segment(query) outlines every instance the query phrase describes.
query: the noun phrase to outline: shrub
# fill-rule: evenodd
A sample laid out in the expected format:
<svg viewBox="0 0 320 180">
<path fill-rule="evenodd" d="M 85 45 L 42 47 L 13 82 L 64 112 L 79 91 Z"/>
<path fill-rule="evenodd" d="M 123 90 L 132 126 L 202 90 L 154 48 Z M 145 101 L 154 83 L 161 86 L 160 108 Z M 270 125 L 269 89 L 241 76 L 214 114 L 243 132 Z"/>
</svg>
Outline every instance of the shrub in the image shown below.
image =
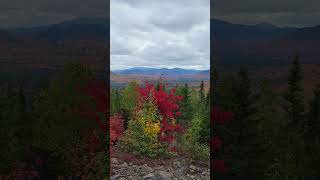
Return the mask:
<svg viewBox="0 0 320 180">
<path fill-rule="evenodd" d="M 209 145 L 199 143 L 201 129 L 202 127 L 202 120 L 204 120 L 200 117 L 196 116 L 192 119 L 191 126 L 182 137 L 182 149 L 187 152 L 191 156 L 195 158 L 206 159 L 208 159 L 210 155 L 210 150 Z"/>
<path fill-rule="evenodd" d="M 123 133 L 124 129 L 123 124 L 123 120 L 120 115 L 115 115 L 111 117 L 110 118 L 110 144 L 113 145 L 116 143 Z"/>
<path fill-rule="evenodd" d="M 128 124 L 128 128 L 126 131 L 124 136 L 121 140 L 121 147 L 126 151 L 130 151 L 138 155 L 146 155 L 150 157 L 155 157 L 170 151 L 175 151 L 175 141 L 177 133 L 182 132 L 182 127 L 176 123 L 176 117 L 180 115 L 179 108 L 177 102 L 182 98 L 175 95 L 175 89 L 172 89 L 170 93 L 164 92 L 162 84 L 159 84 L 159 89 L 155 88 L 153 84 L 146 83 L 146 86 L 138 89 L 139 95 L 137 99 L 136 108 Z"/>
</svg>

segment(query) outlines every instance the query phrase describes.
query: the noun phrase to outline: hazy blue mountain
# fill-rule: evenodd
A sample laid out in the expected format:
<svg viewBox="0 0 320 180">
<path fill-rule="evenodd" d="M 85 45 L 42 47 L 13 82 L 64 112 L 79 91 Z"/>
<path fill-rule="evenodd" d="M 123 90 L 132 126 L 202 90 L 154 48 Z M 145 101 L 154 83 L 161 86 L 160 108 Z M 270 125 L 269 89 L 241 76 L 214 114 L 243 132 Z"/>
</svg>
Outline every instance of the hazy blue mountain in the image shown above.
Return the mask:
<svg viewBox="0 0 320 180">
<path fill-rule="evenodd" d="M 200 74 L 206 71 L 190 69 L 174 68 L 171 69 L 167 68 L 152 68 L 138 67 L 134 67 L 134 68 L 112 71 L 115 73 L 125 75 L 153 75 L 160 76 L 158 75 L 169 76 L 174 76 L 189 75 L 193 75 Z"/>
<path fill-rule="evenodd" d="M 252 41 L 256 41 L 268 39 L 272 38 L 281 37 L 281 36 L 289 33 L 298 30 L 297 28 L 281 28 L 273 25 L 269 23 L 262 23 L 254 25 L 248 25 L 236 24 L 223 21 L 216 19 L 212 19 L 211 22 L 211 28 L 213 35 L 217 40 L 221 39 L 222 40 L 233 40 Z"/>
<path fill-rule="evenodd" d="M 278 27 L 268 23 L 262 23 L 254 25 L 244 25 L 231 23 L 215 19 L 211 19 L 211 51 L 216 63 L 227 67 L 238 66 L 241 64 L 243 66 L 253 66 L 282 65 L 286 64 L 298 53 L 301 57 L 302 61 L 307 62 L 315 62 L 319 63 L 318 58 L 320 54 L 319 48 L 320 44 L 320 26 L 299 28 L 291 27 Z"/>
<path fill-rule="evenodd" d="M 73 41 L 84 41 L 88 40 L 93 41 L 107 42 L 109 35 L 109 20 L 102 18 L 78 18 L 80 19 L 75 19 L 55 24 L 44 26 L 27 28 L 23 28 L 9 29 L 8 31 L 15 34 L 19 36 L 28 37 L 39 40 L 45 40 L 50 42 Z"/>
</svg>

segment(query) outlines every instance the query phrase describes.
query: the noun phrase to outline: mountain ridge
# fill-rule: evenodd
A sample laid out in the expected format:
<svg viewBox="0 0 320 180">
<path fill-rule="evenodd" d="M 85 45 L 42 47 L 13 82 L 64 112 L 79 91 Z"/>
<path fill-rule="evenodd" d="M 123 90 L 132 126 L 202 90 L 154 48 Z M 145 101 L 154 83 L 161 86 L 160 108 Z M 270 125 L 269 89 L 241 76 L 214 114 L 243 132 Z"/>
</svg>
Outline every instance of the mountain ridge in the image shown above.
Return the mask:
<svg viewBox="0 0 320 180">
<path fill-rule="evenodd" d="M 134 68 L 130 68 L 122 70 L 113 70 L 112 72 L 116 74 L 129 75 L 142 75 L 165 76 L 174 76 L 189 75 L 193 75 L 200 74 L 209 70 L 203 70 L 189 69 L 177 68 L 179 67 L 171 68 L 160 68 L 142 67 L 132 67 Z"/>
</svg>

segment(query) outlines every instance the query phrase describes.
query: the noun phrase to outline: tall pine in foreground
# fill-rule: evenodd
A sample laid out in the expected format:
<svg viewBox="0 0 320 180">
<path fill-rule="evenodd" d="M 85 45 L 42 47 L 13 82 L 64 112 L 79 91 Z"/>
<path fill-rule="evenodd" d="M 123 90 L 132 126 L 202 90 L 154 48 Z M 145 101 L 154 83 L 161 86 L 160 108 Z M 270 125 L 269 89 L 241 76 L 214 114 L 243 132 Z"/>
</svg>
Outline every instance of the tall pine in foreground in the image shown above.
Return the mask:
<svg viewBox="0 0 320 180">
<path fill-rule="evenodd" d="M 310 103 L 310 106 L 307 119 L 308 121 L 307 126 L 307 130 L 305 134 L 305 145 L 307 148 L 306 153 L 310 156 L 306 156 L 309 163 L 308 164 L 308 175 L 308 179 L 317 180 L 320 175 L 320 169 L 319 165 L 320 161 L 320 84 L 318 84 L 315 89 L 314 92 L 314 96 Z"/>
<path fill-rule="evenodd" d="M 197 116 L 201 117 L 201 129 L 199 133 L 200 135 L 200 140 L 199 138 L 200 143 L 204 144 L 208 144 L 210 140 L 210 112 L 209 105 L 207 102 L 206 94 L 205 89 L 204 81 L 201 81 L 199 93 L 199 103 L 197 108 L 198 110 L 198 114 Z"/>
<path fill-rule="evenodd" d="M 201 81 L 199 93 L 199 101 L 200 105 L 202 105 L 203 106 L 206 101 L 206 99 L 204 87 L 204 81 Z"/>
<path fill-rule="evenodd" d="M 316 88 L 314 91 L 314 96 L 311 102 L 310 103 L 310 110 L 308 114 L 308 122 L 307 127 L 308 133 L 306 138 L 310 141 L 310 143 L 320 144 L 320 85 L 319 83 L 316 87 Z"/>
<path fill-rule="evenodd" d="M 188 84 L 185 84 L 181 89 L 179 95 L 183 96 L 183 98 L 181 102 L 180 103 L 180 112 L 182 113 L 181 117 L 178 118 L 178 123 L 182 125 L 185 129 L 186 128 L 190 125 L 190 122 L 193 117 L 193 111 L 190 98 L 191 95 L 190 94 L 191 92 L 189 88 Z"/>
<path fill-rule="evenodd" d="M 299 63 L 299 58 L 300 57 L 296 56 L 292 64 L 288 80 L 288 84 L 287 89 L 284 95 L 285 102 L 284 106 L 284 110 L 286 111 L 289 120 L 288 125 L 291 130 L 299 131 L 299 132 L 303 131 L 305 126 L 304 119 L 304 110 L 303 93 L 303 89 L 301 85 L 303 77 L 303 74 L 300 62 Z"/>
<path fill-rule="evenodd" d="M 284 141 L 279 145 L 282 145 L 283 153 L 282 160 L 283 178 L 287 177 L 291 179 L 305 179 L 305 166 L 302 164 L 305 164 L 304 145 L 304 135 L 306 126 L 304 105 L 303 98 L 303 89 L 301 84 L 303 78 L 303 74 L 298 55 L 293 60 L 289 74 L 287 88 L 284 94 L 284 103 L 283 108 L 286 114 L 287 121 L 286 125 L 282 131 L 284 134 L 283 139 Z"/>
<path fill-rule="evenodd" d="M 253 93 L 253 90 L 250 78 L 247 69 L 243 69 L 239 72 L 237 80 L 233 86 L 232 107 L 232 111 L 234 114 L 234 118 L 231 122 L 226 125 L 228 134 L 225 139 L 226 149 L 225 148 L 227 165 L 229 168 L 229 179 L 237 179 L 241 180 L 250 179 L 262 179 L 265 168 L 261 165 L 263 165 L 262 159 L 264 150 L 262 144 L 263 142 L 260 137 L 259 130 L 259 122 L 255 115 L 257 111 L 256 106 L 256 99 L 257 99 Z"/>
</svg>

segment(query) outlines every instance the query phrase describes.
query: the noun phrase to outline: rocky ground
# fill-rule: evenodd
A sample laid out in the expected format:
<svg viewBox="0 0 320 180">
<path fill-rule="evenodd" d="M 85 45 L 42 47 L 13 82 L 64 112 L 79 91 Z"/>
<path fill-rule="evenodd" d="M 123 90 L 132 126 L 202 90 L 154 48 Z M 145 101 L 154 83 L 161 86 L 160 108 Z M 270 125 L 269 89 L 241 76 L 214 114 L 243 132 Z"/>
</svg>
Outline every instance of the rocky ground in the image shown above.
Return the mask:
<svg viewBox="0 0 320 180">
<path fill-rule="evenodd" d="M 123 161 L 121 158 L 116 158 L 112 157 L 110 163 L 111 161 L 111 180 L 210 180 L 210 173 L 208 164 L 201 164 L 186 158 L 179 157 L 172 159 L 166 161 L 161 163 L 145 162 L 139 162 L 139 163 Z"/>
<path fill-rule="evenodd" d="M 209 168 L 196 165 L 185 160 L 181 159 L 178 161 L 168 163 L 170 164 L 163 165 L 151 166 L 147 164 L 138 165 L 133 163 L 121 162 L 116 158 L 111 158 L 111 180 L 123 180 L 128 179 L 140 180 L 138 179 L 145 180 L 169 180 L 182 179 L 191 180 L 210 179 L 210 173 Z"/>
</svg>

